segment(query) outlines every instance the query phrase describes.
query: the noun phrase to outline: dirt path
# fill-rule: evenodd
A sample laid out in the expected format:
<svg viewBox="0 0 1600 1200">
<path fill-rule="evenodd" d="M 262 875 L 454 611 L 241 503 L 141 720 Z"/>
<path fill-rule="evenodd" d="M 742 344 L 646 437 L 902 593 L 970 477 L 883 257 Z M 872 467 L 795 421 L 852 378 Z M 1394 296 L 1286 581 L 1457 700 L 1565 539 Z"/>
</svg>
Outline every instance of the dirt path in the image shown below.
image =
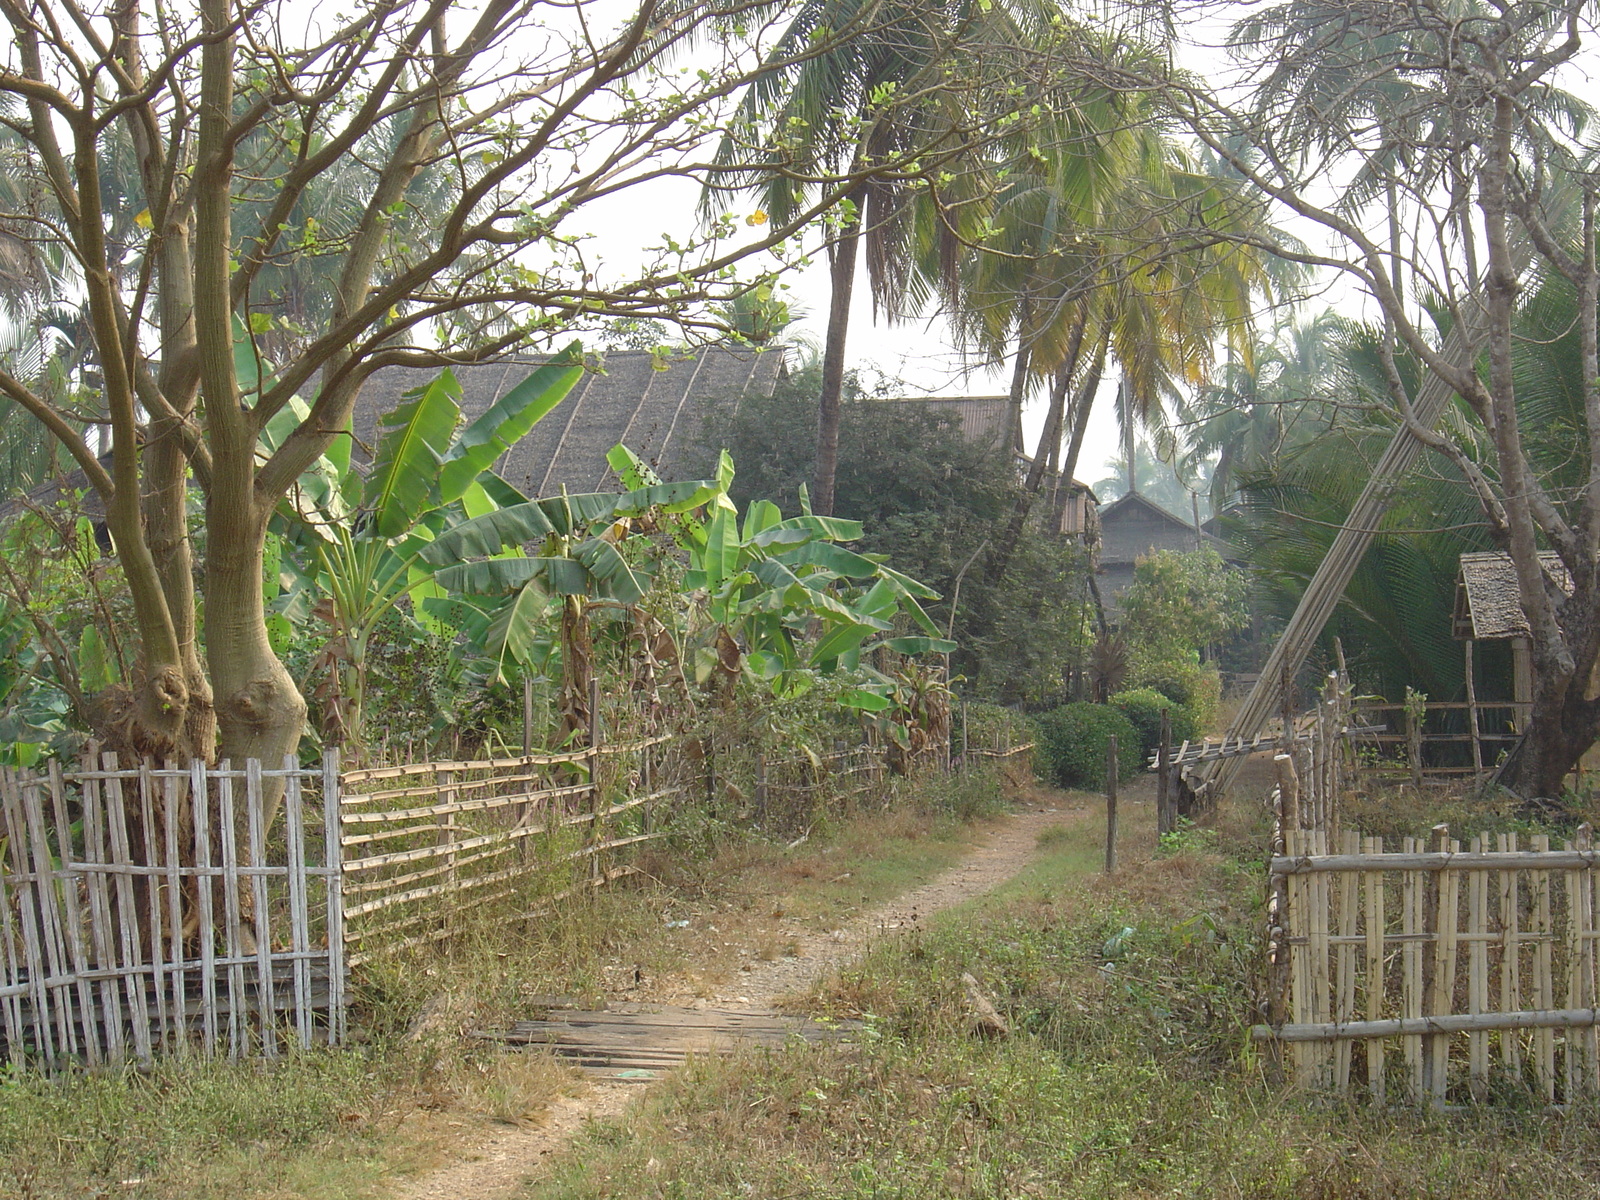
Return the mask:
<svg viewBox="0 0 1600 1200">
<path fill-rule="evenodd" d="M 840 929 L 800 939 L 798 953 L 778 961 L 757 963 L 734 984 L 734 992 L 697 1003 L 729 1010 L 768 1009 L 778 998 L 806 991 L 814 982 L 858 957 L 875 942 L 914 927 L 925 918 L 987 892 L 1014 876 L 1035 856 L 1039 835 L 1049 828 L 1086 818 L 1087 808 L 1051 807 L 1048 801 L 1027 806 L 978 834 L 979 845 L 957 866 L 912 891 L 862 913 Z M 394 1187 L 391 1200 L 494 1200 L 511 1194 L 537 1172 L 541 1163 L 568 1143 L 588 1120 L 613 1117 L 645 1089 L 641 1085 L 595 1082 L 578 1096 L 561 1097 L 546 1110 L 536 1124 L 510 1127 L 463 1149 L 456 1160 L 426 1175 Z"/>
</svg>

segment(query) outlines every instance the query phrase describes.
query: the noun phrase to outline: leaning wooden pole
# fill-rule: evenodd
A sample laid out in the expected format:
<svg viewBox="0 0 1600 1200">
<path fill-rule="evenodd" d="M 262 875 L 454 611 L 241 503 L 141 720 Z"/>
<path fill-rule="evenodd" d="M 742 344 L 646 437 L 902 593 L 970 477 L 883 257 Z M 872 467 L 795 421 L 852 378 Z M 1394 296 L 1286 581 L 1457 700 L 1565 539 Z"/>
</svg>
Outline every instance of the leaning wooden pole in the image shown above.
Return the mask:
<svg viewBox="0 0 1600 1200">
<path fill-rule="evenodd" d="M 1228 736 L 1247 739 L 1256 736 L 1278 709 L 1283 693 L 1283 680 L 1295 677 L 1344 593 L 1371 542 L 1396 489 L 1422 452 L 1424 444 L 1403 425 L 1395 434 L 1311 580 L 1295 612 L 1268 657 L 1251 692 L 1236 714 Z M 1455 396 L 1454 390 L 1435 374 L 1428 374 L 1411 406 L 1417 421 L 1431 430 Z M 1442 356 L 1466 364 L 1473 363 L 1484 338 L 1483 319 L 1460 321 L 1442 346 Z M 1245 761 L 1245 755 L 1217 760 L 1210 767 L 1203 785 L 1208 798 L 1225 793 Z"/>
</svg>

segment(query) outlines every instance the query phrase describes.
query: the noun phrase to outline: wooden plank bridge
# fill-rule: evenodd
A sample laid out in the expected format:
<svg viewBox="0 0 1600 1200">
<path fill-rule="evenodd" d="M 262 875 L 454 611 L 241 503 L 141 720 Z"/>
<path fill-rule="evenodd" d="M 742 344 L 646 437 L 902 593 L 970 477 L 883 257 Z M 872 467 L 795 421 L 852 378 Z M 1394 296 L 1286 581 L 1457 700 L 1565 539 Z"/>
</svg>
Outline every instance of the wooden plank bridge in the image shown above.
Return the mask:
<svg viewBox="0 0 1600 1200">
<path fill-rule="evenodd" d="M 689 1055 L 726 1055 L 746 1045 L 777 1049 L 798 1040 L 811 1043 L 845 1041 L 861 1022 L 849 1021 L 824 1024 L 767 1010 L 738 1010 L 623 1003 L 592 1011 L 550 1011 L 540 1019 L 517 1021 L 508 1030 L 476 1032 L 477 1038 L 513 1045 L 548 1046 L 554 1054 L 582 1068 L 588 1076 L 631 1082 L 647 1082 L 682 1064 Z"/>
</svg>

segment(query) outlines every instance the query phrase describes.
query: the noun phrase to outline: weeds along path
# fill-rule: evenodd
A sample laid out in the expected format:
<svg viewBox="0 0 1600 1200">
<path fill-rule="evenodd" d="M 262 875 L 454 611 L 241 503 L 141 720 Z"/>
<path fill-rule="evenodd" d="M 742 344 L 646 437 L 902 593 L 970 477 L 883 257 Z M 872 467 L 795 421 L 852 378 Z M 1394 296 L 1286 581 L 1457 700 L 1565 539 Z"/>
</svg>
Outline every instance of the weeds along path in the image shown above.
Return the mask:
<svg viewBox="0 0 1600 1200">
<path fill-rule="evenodd" d="M 1040 790 L 1029 794 L 1018 811 L 975 830 L 975 848 L 955 867 L 903 895 L 862 912 L 838 929 L 799 939 L 798 952 L 775 962 L 757 962 L 729 984 L 725 994 L 697 1001 L 702 1006 L 731 1010 L 766 1009 L 783 997 L 805 992 L 818 980 L 853 961 L 880 939 L 899 935 L 934 914 L 960 904 L 1002 884 L 1022 870 L 1036 854 L 1040 835 L 1049 829 L 1099 817 L 1081 798 Z M 617 1115 L 646 1088 L 638 1084 L 593 1082 L 578 1095 L 559 1097 L 535 1122 L 506 1128 L 492 1137 L 459 1148 L 454 1159 L 439 1169 L 393 1187 L 390 1200 L 492 1200 L 513 1194 L 538 1171 L 542 1162 L 567 1144 L 587 1121 Z"/>
</svg>

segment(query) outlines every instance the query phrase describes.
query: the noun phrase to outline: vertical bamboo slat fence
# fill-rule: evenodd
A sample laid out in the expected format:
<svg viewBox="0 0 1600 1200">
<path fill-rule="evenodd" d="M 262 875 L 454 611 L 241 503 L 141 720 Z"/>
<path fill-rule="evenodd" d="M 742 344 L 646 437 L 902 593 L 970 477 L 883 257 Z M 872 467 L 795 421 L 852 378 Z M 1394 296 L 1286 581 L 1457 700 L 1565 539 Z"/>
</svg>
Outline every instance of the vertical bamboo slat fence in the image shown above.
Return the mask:
<svg viewBox="0 0 1600 1200">
<path fill-rule="evenodd" d="M 889 773 L 879 752 L 867 746 L 771 761 L 745 753 L 708 753 L 704 743 L 673 734 L 608 744 L 597 720 L 583 748 L 565 753 L 341 771 L 336 752 L 317 767 L 244 765 L 120 766 L 113 755 L 90 756 L 76 770 L 0 771 L 0 1059 L 49 1067 L 147 1062 L 159 1054 L 278 1055 L 286 1047 L 341 1043 L 346 1029 L 346 972 L 376 956 L 450 936 L 463 912 L 520 892 L 546 904 L 633 872 L 620 851 L 667 835 L 684 803 L 703 794 L 715 809 L 725 788 L 751 799 L 727 774 L 745 775 L 753 757 L 755 801 L 738 812 L 770 828 L 807 820 L 820 798 L 855 808 L 884 787 Z"/>
<path fill-rule="evenodd" d="M 1527 1088 L 1548 1103 L 1566 1103 L 1600 1091 L 1596 1038 L 1596 893 L 1600 862 L 1585 829 L 1578 839 L 1552 851 L 1545 836 L 1532 837 L 1524 849 L 1515 833 L 1475 838 L 1465 848 L 1439 826 L 1429 849 L 1410 837 L 1388 851 L 1380 839 L 1315 830 L 1289 830 L 1287 853 L 1273 858 L 1272 871 L 1288 893 L 1280 943 L 1288 954 L 1286 1022 L 1257 1027 L 1256 1037 L 1287 1044 L 1297 1083 L 1346 1095 L 1363 1087 L 1373 1101 L 1404 1099 L 1440 1105 L 1486 1099 L 1499 1082 Z"/>
<path fill-rule="evenodd" d="M 119 767 L 115 756 L 89 754 L 73 772 L 54 764 L 45 776 L 0 771 L 0 1028 L 10 1062 L 105 1064 L 184 1052 L 278 1055 L 282 1046 L 341 1041 L 343 1031 L 343 943 L 327 933 L 341 927 L 337 762 L 306 770 L 290 759 L 274 770 L 259 764 Z M 268 821 L 280 792 L 282 819 Z"/>
<path fill-rule="evenodd" d="M 1600 1048 L 1597 1044 L 1597 897 L 1600 863 L 1588 826 L 1557 850 L 1543 834 L 1523 840 L 1513 833 L 1474 837 L 1464 846 L 1441 824 L 1426 838 L 1383 839 L 1340 828 L 1338 801 L 1350 755 L 1338 745 L 1348 732 L 1348 712 L 1335 679 L 1308 739 L 1278 758 L 1277 832 L 1271 864 L 1268 1023 L 1254 1028 L 1255 1039 L 1284 1048 L 1294 1083 L 1315 1091 L 1366 1096 L 1372 1103 L 1405 1102 L 1443 1106 L 1487 1100 L 1498 1092 L 1534 1095 L 1547 1104 L 1565 1104 L 1600 1092 Z"/>
</svg>

